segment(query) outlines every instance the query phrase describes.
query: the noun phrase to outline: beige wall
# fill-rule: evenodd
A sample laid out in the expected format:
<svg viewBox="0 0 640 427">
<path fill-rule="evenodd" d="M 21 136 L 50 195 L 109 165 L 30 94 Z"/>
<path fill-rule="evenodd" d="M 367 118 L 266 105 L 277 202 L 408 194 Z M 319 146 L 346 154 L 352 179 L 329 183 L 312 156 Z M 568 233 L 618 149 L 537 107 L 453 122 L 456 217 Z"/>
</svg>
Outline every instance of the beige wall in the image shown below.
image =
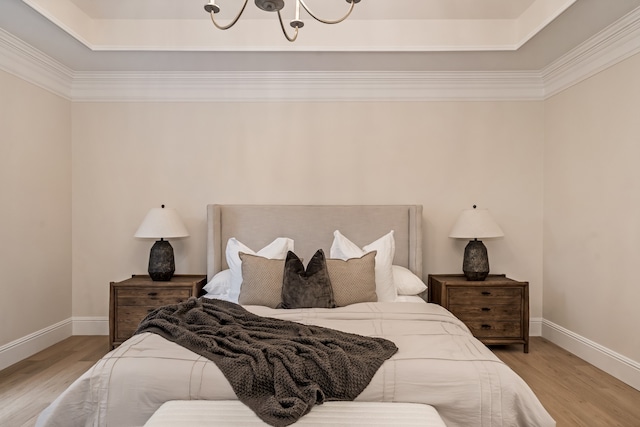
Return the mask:
<svg viewBox="0 0 640 427">
<path fill-rule="evenodd" d="M 172 242 L 176 252 L 178 273 L 205 273 L 205 205 L 209 203 L 418 203 L 424 206 L 425 274 L 459 271 L 465 242 L 446 237 L 460 210 L 474 204 L 489 208 L 505 232 L 505 238 L 487 242 L 493 271 L 531 282 L 531 314 L 639 362 L 640 342 L 629 337 L 633 325 L 640 324 L 640 313 L 635 306 L 640 294 L 635 278 L 635 264 L 640 258 L 640 168 L 640 126 L 636 117 L 640 109 L 639 54 L 543 102 L 314 103 L 72 103 L 4 72 L 0 72 L 1 221 L 0 238 L 7 248 L 0 259 L 3 278 L 0 282 L 0 346 L 75 316 L 105 318 L 108 313 L 108 282 L 145 272 L 151 242 L 131 237 L 148 209 L 163 203 L 178 209 L 192 235 Z"/>
<path fill-rule="evenodd" d="M 206 203 L 365 204 L 418 203 L 424 205 L 425 245 L 424 262 L 426 273 L 460 272 L 464 242 L 451 240 L 447 236 L 460 211 L 474 204 L 489 208 L 505 233 L 505 238 L 487 242 L 492 270 L 531 282 L 531 306 L 533 318 L 542 316 L 542 218 L 543 102 L 479 102 L 395 103 L 73 103 L 73 316 L 106 316 L 108 312 L 108 282 L 145 272 L 151 242 L 131 237 L 149 208 L 163 203 L 178 210 L 192 235 L 187 239 L 173 241 L 178 273 L 206 273 Z"/>
<path fill-rule="evenodd" d="M 637 55 L 547 100 L 545 105 L 546 141 L 545 147 L 544 216 L 544 318 L 633 360 L 640 361 L 640 342 L 636 330 L 640 323 L 638 269 L 640 261 L 640 95 L 640 55 Z"/>
<path fill-rule="evenodd" d="M 0 346 L 67 319 L 71 317 L 71 119 L 70 102 L 0 70 L 0 241 L 3 247 L 0 258 Z"/>
</svg>

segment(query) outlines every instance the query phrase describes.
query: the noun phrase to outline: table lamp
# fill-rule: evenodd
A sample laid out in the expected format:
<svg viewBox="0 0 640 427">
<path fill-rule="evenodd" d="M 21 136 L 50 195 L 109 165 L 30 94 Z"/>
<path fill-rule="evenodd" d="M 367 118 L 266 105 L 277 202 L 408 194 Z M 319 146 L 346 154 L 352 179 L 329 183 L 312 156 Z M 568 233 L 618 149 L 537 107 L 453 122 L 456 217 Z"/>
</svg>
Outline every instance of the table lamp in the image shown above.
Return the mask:
<svg viewBox="0 0 640 427">
<path fill-rule="evenodd" d="M 158 239 L 151 248 L 148 269 L 149 276 L 155 281 L 169 281 L 175 272 L 175 264 L 173 248 L 168 241 L 163 239 L 187 237 L 189 233 L 175 210 L 162 205 L 162 208 L 153 208 L 148 212 L 135 234 L 134 237 L 141 238 L 153 238 Z"/>
<path fill-rule="evenodd" d="M 458 238 L 471 239 L 465 248 L 463 263 L 463 272 L 468 281 L 483 281 L 489 275 L 489 264 L 486 246 L 478 239 L 487 238 L 495 238 L 504 236 L 504 233 L 490 215 L 488 209 L 477 209 L 476 205 L 473 205 L 473 209 L 467 209 L 462 211 L 449 236 L 451 238 Z"/>
</svg>

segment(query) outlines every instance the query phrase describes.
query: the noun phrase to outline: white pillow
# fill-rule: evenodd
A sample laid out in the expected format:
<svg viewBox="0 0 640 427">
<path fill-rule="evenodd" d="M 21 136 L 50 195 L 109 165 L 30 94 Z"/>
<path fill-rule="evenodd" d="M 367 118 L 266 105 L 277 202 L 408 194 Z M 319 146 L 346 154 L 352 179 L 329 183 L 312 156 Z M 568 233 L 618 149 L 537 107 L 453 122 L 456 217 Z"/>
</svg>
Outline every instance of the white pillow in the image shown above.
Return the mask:
<svg viewBox="0 0 640 427">
<path fill-rule="evenodd" d="M 334 239 L 330 251 L 330 258 L 335 258 L 345 260 L 352 258 L 359 258 L 368 253 L 373 251 L 377 251 L 375 258 L 375 271 L 376 293 L 379 301 L 384 302 L 395 301 L 397 295 L 393 277 L 392 267 L 395 254 L 395 243 L 393 230 L 375 241 L 363 247 L 362 249 L 348 239 L 337 230 L 334 233 Z"/>
<path fill-rule="evenodd" d="M 233 302 L 235 301 L 230 301 L 228 294 L 221 294 L 207 293 L 202 296 L 203 298 L 212 299 L 224 300 L 225 301 Z M 401 296 L 405 298 L 409 296 Z"/>
<path fill-rule="evenodd" d="M 427 288 L 426 284 L 416 275 L 411 271 L 403 266 L 393 265 L 392 268 L 394 282 L 398 295 L 404 295 L 406 296 L 417 295 L 425 291 Z"/>
<path fill-rule="evenodd" d="M 246 246 L 235 238 L 229 238 L 226 249 L 226 257 L 227 263 L 231 272 L 231 279 L 229 295 L 229 300 L 237 303 L 242 283 L 242 274 L 241 261 L 239 256 L 239 252 L 260 256 L 270 259 L 285 259 L 288 251 L 294 251 L 294 241 L 288 238 L 278 237 L 268 245 L 256 252 Z"/>
<path fill-rule="evenodd" d="M 215 274 L 211 281 L 208 282 L 203 288 L 204 291 L 209 294 L 224 295 L 229 293 L 231 285 L 231 273 L 230 269 L 226 269 L 219 272 Z"/>
</svg>

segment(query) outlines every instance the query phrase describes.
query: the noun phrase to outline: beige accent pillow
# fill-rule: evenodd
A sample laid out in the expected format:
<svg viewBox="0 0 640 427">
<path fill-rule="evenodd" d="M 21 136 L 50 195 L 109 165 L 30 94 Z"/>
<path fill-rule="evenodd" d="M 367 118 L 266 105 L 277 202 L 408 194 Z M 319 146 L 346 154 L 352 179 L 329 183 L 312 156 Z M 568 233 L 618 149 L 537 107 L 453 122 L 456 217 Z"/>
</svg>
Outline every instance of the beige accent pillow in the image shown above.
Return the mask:
<svg viewBox="0 0 640 427">
<path fill-rule="evenodd" d="M 347 260 L 333 259 L 327 259 L 326 263 L 333 291 L 336 307 L 345 306 L 356 303 L 367 302 L 376 302 L 378 299 L 376 292 L 375 271 L 375 259 L 376 251 L 372 251 L 359 258 L 351 258 Z"/>
<path fill-rule="evenodd" d="M 243 305 L 258 305 L 273 308 L 280 304 L 282 291 L 284 267 L 285 263 L 285 259 L 270 259 L 240 252 L 239 255 L 241 260 L 242 276 L 242 282 L 238 302 Z"/>
</svg>

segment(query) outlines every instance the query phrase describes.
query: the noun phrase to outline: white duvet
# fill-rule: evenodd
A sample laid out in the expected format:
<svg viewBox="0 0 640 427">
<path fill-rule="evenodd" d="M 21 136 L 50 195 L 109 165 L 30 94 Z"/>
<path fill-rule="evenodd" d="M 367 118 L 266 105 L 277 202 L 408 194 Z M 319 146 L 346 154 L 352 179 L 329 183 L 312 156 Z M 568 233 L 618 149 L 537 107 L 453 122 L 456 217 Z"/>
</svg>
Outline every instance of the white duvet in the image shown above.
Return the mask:
<svg viewBox="0 0 640 427">
<path fill-rule="evenodd" d="M 246 305 L 248 310 L 259 315 L 322 326 L 362 335 L 383 337 L 394 342 L 400 350 L 382 365 L 366 389 L 358 396 L 357 401 L 375 401 L 423 403 L 434 406 L 448 427 L 521 426 L 556 426 L 554 422 L 525 382 L 481 343 L 471 335 L 464 324 L 440 306 L 434 304 L 393 303 L 363 303 L 332 309 L 308 309 L 280 310 Z M 36 425 L 44 427 L 55 426 L 142 426 L 163 402 L 174 400 L 235 400 L 235 395 L 228 382 L 213 362 L 155 334 L 145 333 L 133 337 L 105 356 L 73 384 L 40 415 Z"/>
</svg>

